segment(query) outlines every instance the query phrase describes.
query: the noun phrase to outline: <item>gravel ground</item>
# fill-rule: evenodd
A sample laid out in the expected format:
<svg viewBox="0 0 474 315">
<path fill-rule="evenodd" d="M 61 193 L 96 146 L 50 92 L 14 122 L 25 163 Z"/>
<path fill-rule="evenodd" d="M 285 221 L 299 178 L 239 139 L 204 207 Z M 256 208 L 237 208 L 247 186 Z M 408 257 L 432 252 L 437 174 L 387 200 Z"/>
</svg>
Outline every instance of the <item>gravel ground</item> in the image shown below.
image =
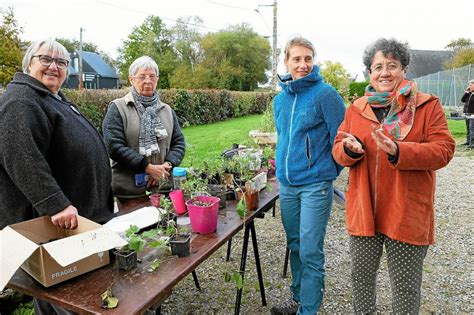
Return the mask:
<svg viewBox="0 0 474 315">
<path fill-rule="evenodd" d="M 474 313 L 474 283 L 473 260 L 474 243 L 473 234 L 473 216 L 474 206 L 472 194 L 474 190 L 474 153 L 459 147 L 456 156 L 447 167 L 438 172 L 436 203 L 436 244 L 429 249 L 424 268 L 421 313 L 426 314 L 453 314 Z M 225 271 L 238 270 L 243 234 L 239 233 L 233 238 L 232 258 L 231 262 L 225 262 L 226 246 L 220 249 L 196 270 L 202 289 L 201 293 L 196 289 L 190 276 L 181 281 L 162 307 L 162 314 L 233 314 L 236 295 L 235 283 L 223 281 Z M 256 228 L 267 301 L 267 307 L 262 306 L 255 267 L 255 262 L 252 248 L 250 243 L 241 309 L 243 314 L 269 314 L 271 306 L 289 297 L 290 271 L 286 279 L 282 277 L 285 249 L 285 237 L 277 207 L 277 213 L 274 219 L 269 211 L 263 219 L 256 219 Z M 326 290 L 321 312 L 331 314 L 346 314 L 352 312 L 351 302 L 352 298 L 351 288 L 349 279 L 350 265 L 348 250 L 348 237 L 345 229 L 344 216 L 344 209 L 334 207 L 328 227 L 325 247 L 326 255 Z M 390 312 L 391 296 L 386 262 L 382 261 L 378 279 L 378 310 L 382 313 Z M 343 188 L 347 179 L 347 169 L 336 182 L 337 187 Z"/>
</svg>

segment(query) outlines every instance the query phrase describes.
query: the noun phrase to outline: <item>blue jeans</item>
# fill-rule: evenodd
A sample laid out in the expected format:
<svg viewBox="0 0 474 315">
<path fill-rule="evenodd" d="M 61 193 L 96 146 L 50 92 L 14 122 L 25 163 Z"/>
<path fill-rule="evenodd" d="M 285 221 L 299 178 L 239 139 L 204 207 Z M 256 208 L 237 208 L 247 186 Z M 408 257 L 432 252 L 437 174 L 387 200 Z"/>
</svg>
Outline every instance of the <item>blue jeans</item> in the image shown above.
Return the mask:
<svg viewBox="0 0 474 315">
<path fill-rule="evenodd" d="M 323 248 L 327 225 L 332 205 L 333 191 L 332 180 L 318 183 L 298 186 L 287 186 L 280 184 L 279 189 L 282 221 L 287 237 L 287 244 L 291 252 L 290 258 L 292 277 L 292 284 L 290 288 L 293 294 L 293 299 L 301 303 L 297 314 L 316 314 L 320 307 L 322 301 L 324 288 L 324 277 L 325 273 L 324 266 L 325 261 Z"/>
</svg>

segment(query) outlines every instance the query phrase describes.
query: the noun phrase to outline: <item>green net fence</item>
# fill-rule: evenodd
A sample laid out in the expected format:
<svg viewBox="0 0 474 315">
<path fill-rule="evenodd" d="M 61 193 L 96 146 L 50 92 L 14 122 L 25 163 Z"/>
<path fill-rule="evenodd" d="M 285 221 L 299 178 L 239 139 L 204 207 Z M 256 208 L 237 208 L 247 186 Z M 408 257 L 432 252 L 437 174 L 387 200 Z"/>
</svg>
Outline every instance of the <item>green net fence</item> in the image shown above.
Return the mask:
<svg viewBox="0 0 474 315">
<path fill-rule="evenodd" d="M 444 106 L 457 107 L 462 106 L 461 99 L 467 86 L 467 82 L 474 77 L 474 68 L 473 64 L 445 71 L 442 71 L 413 79 L 417 84 L 419 90 L 423 92 L 430 93 L 438 96 Z"/>
</svg>

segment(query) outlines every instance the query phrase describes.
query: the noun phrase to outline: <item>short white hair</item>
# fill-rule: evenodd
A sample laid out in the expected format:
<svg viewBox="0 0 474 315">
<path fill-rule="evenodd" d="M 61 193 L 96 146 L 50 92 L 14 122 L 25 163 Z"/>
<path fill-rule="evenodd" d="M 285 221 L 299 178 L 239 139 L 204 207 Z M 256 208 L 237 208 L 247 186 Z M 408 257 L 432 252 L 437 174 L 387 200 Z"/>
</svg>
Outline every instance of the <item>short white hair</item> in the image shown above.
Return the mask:
<svg viewBox="0 0 474 315">
<path fill-rule="evenodd" d="M 54 40 L 47 39 L 49 40 L 41 40 L 33 42 L 28 48 L 23 59 L 22 64 L 22 69 L 24 74 L 29 74 L 29 69 L 28 69 L 32 59 L 35 55 L 42 47 L 46 47 L 47 51 L 50 52 L 56 53 L 59 57 L 71 62 L 69 53 L 65 47 L 60 43 Z M 69 74 L 69 69 L 67 68 L 66 76 Z"/>
<path fill-rule="evenodd" d="M 147 56 L 142 56 L 133 61 L 129 68 L 129 76 L 135 76 L 139 69 L 153 69 L 158 77 L 159 75 L 159 69 L 157 64 L 151 57 Z"/>
</svg>

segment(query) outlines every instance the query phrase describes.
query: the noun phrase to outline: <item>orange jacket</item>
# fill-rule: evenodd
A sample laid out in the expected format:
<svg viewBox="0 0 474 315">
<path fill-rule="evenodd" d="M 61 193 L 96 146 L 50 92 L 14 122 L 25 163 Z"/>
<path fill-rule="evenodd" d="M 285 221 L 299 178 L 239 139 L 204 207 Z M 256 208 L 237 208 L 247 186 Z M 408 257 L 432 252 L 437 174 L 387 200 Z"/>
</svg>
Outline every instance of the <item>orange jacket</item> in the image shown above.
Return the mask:
<svg viewBox="0 0 474 315">
<path fill-rule="evenodd" d="M 388 161 L 388 155 L 382 150 L 378 150 L 370 135 L 371 125 L 379 123 L 365 96 L 356 100 L 347 110 L 344 120 L 339 129 L 355 136 L 363 142 L 365 154 L 356 160 L 345 153 L 341 136 L 336 136 L 333 152 L 334 158 L 339 165 L 350 167 L 348 189 L 346 189 L 346 223 L 349 234 L 356 236 L 373 236 L 376 232 L 381 233 L 395 240 L 417 245 L 434 244 L 434 215 L 435 171 L 447 165 L 454 155 L 455 143 L 449 131 L 443 109 L 437 97 L 418 92 L 414 122 L 411 130 L 403 141 L 397 141 L 399 156 L 397 163 L 393 164 Z"/>
</svg>

